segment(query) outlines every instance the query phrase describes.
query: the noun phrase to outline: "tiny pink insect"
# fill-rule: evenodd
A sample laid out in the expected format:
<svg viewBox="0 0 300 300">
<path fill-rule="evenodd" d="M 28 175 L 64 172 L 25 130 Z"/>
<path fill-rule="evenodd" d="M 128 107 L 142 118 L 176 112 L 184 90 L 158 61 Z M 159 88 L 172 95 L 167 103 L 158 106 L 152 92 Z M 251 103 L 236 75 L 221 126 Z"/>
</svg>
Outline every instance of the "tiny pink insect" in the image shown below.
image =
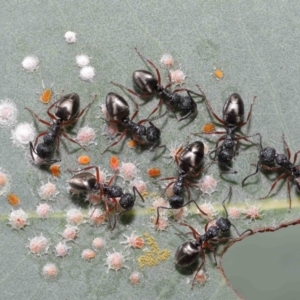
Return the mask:
<svg viewBox="0 0 300 300">
<path fill-rule="evenodd" d="M 106 220 L 106 213 L 101 210 L 102 209 L 96 208 L 91 208 L 89 211 L 89 222 L 94 225 L 98 226 L 104 224 Z"/>
<path fill-rule="evenodd" d="M 117 137 L 120 133 L 120 132 L 116 124 L 109 122 L 111 123 L 109 123 L 105 125 L 104 126 L 102 131 L 102 135 L 106 136 L 110 139 L 113 139 Z"/>
<path fill-rule="evenodd" d="M 241 210 L 237 207 L 231 207 L 229 208 L 228 209 L 228 213 L 229 219 L 236 220 L 240 218 L 241 214 Z"/>
<path fill-rule="evenodd" d="M 216 191 L 216 189 L 218 181 L 215 179 L 210 175 L 205 175 L 200 181 L 199 179 L 198 186 L 199 188 L 202 193 L 205 194 L 211 195 L 212 193 Z"/>
<path fill-rule="evenodd" d="M 130 184 L 132 187 L 136 187 L 136 188 L 139 192 L 140 193 L 144 196 L 145 195 L 147 195 L 147 186 L 145 182 L 141 180 L 135 180 L 130 183 Z"/>
<path fill-rule="evenodd" d="M 107 273 L 108 273 L 110 269 L 117 271 L 123 268 L 129 268 L 126 266 L 124 266 L 125 258 L 120 252 L 116 252 L 115 249 L 113 253 L 107 253 L 106 264 L 108 267 Z"/>
<path fill-rule="evenodd" d="M 139 272 L 134 272 L 129 276 L 129 280 L 131 284 L 135 285 L 139 283 L 141 278 L 141 273 Z"/>
<path fill-rule="evenodd" d="M 214 208 L 212 204 L 210 203 L 204 202 L 206 203 L 204 203 L 199 206 L 201 210 L 205 213 L 207 214 L 205 215 L 200 212 L 198 213 L 204 218 L 209 219 L 213 218 L 218 215 L 218 211 Z"/>
<path fill-rule="evenodd" d="M 79 231 L 79 228 L 76 226 L 71 225 L 67 224 L 65 229 L 62 234 L 63 238 L 67 240 L 65 241 L 74 241 L 76 238 Z"/>
<path fill-rule="evenodd" d="M 100 250 L 106 246 L 106 242 L 101 238 L 99 237 L 97 237 L 93 239 L 92 243 L 92 247 L 96 250 Z"/>
<path fill-rule="evenodd" d="M 36 212 L 39 218 L 47 218 L 52 211 L 53 213 L 53 209 L 46 203 L 40 203 L 37 207 Z"/>
<path fill-rule="evenodd" d="M 28 221 L 28 216 L 26 212 L 24 212 L 24 210 L 20 208 L 21 209 L 15 210 L 13 210 L 10 214 L 8 220 L 9 218 L 9 223 L 12 227 L 14 229 L 23 229 L 27 224 L 28 226 L 27 219 Z"/>
<path fill-rule="evenodd" d="M 144 247 L 145 243 L 144 239 L 140 236 L 135 235 L 135 232 L 134 232 L 129 236 L 123 234 L 124 238 L 125 236 L 126 241 L 120 242 L 120 244 L 124 244 L 128 246 L 125 247 L 128 247 L 140 249 Z"/>
<path fill-rule="evenodd" d="M 198 284 L 204 285 L 208 280 L 208 278 L 207 273 L 202 270 L 198 271 L 200 272 L 194 272 L 192 279 L 189 279 L 189 283 L 190 282 L 194 280 L 195 283 L 200 283 Z"/>
<path fill-rule="evenodd" d="M 49 279 L 57 277 L 58 273 L 58 269 L 56 265 L 52 263 L 47 263 L 43 268 L 42 272 L 43 276 L 47 279 Z"/>
<path fill-rule="evenodd" d="M 55 247 L 56 256 L 60 257 L 64 257 L 69 254 L 68 252 L 71 248 L 66 245 L 67 244 L 63 242 L 59 242 Z"/>
<path fill-rule="evenodd" d="M 126 181 L 130 181 L 134 179 L 136 175 L 137 171 L 137 166 L 134 164 L 129 162 L 127 163 L 123 163 L 123 161 L 119 170 L 119 173 L 122 178 Z"/>
<path fill-rule="evenodd" d="M 86 260 L 90 260 L 94 258 L 95 258 L 96 254 L 93 250 L 89 249 L 85 249 L 83 250 L 81 255 L 82 259 Z"/>
<path fill-rule="evenodd" d="M 172 67 L 174 64 L 174 60 L 171 54 L 165 53 L 167 54 L 164 54 L 161 56 L 160 63 L 164 66 L 168 68 Z"/>
<path fill-rule="evenodd" d="M 184 207 L 177 209 L 173 209 L 172 211 L 172 215 L 175 220 L 178 221 L 183 221 L 186 216 L 188 215 L 188 211 L 187 211 L 186 207 Z"/>
<path fill-rule="evenodd" d="M 31 253 L 36 254 L 34 255 L 40 256 L 47 253 L 49 248 L 49 239 L 48 239 L 41 234 L 40 236 L 36 236 L 30 239 L 29 238 L 29 243 L 28 247 Z"/>
<path fill-rule="evenodd" d="M 171 70 L 170 73 L 171 81 L 177 85 L 181 85 L 183 84 L 186 77 L 186 75 L 180 70 Z"/>
<path fill-rule="evenodd" d="M 252 220 L 254 220 L 258 219 L 262 217 L 261 211 L 259 207 L 255 205 L 251 205 L 253 206 L 248 206 L 247 209 L 243 210 L 243 212 L 246 216 L 246 218 L 248 218 Z"/>
<path fill-rule="evenodd" d="M 48 200 L 52 198 L 57 196 L 59 193 L 56 188 L 56 185 L 50 182 L 44 184 L 39 188 L 38 193 L 43 200 Z"/>
<path fill-rule="evenodd" d="M 160 215 L 160 217 L 158 223 L 156 224 L 157 217 L 155 216 L 154 215 L 151 219 L 152 224 L 153 223 L 155 230 L 160 231 L 165 231 L 169 224 L 169 222 L 167 218 Z"/>
<path fill-rule="evenodd" d="M 75 208 L 71 208 L 73 209 L 68 210 L 66 214 L 66 219 L 69 224 L 74 225 L 78 225 L 82 224 L 85 220 L 84 221 L 84 216 L 81 211 L 82 210 Z"/>
<path fill-rule="evenodd" d="M 159 198 L 155 198 L 153 202 L 152 206 L 156 209 L 161 206 L 169 207 L 168 206 L 168 201 L 167 201 L 163 198 L 161 197 L 157 197 Z"/>
<path fill-rule="evenodd" d="M 80 128 L 77 134 L 77 140 L 81 145 L 86 146 L 92 144 L 93 144 L 97 145 L 96 141 L 95 143 L 96 134 L 95 130 L 93 128 L 86 126 L 81 128 Z"/>
</svg>

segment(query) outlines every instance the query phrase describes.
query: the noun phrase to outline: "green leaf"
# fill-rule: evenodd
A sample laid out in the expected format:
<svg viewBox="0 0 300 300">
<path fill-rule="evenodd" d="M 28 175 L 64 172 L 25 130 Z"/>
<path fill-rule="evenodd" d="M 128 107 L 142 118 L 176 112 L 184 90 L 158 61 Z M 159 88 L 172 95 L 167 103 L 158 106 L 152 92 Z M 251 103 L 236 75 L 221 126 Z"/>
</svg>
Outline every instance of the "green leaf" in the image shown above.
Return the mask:
<svg viewBox="0 0 300 300">
<path fill-rule="evenodd" d="M 162 54 L 171 53 L 175 60 L 175 68 L 181 68 L 188 76 L 183 86 L 197 92 L 196 83 L 204 90 L 215 112 L 220 116 L 225 99 L 233 92 L 241 93 L 247 113 L 253 97 L 258 97 L 253 108 L 251 123 L 240 130 L 248 136 L 259 131 L 263 137 L 263 146 L 271 146 L 283 153 L 284 149 L 281 136 L 283 132 L 293 154 L 298 150 L 298 121 L 299 69 L 298 6 L 296 2 L 252 1 L 87 1 L 83 2 L 67 1 L 11 1 L 2 3 L 0 23 L 1 29 L 0 69 L 2 73 L 0 84 L 0 99 L 10 98 L 16 103 L 19 111 L 18 122 L 34 123 L 38 133 L 48 129 L 42 124 L 34 121 L 32 115 L 23 108 L 28 106 L 43 119 L 49 120 L 46 111 L 47 107 L 40 102 L 37 93 L 42 91 L 41 78 L 48 88 L 53 82 L 54 100 L 64 93 L 76 92 L 80 95 L 83 108 L 97 93 L 98 99 L 68 134 L 74 139 L 79 128 L 87 125 L 97 130 L 97 145 L 87 147 L 93 163 L 108 171 L 111 153 L 99 154 L 111 143 L 102 134 L 103 121 L 99 105 L 104 103 L 105 95 L 112 90 L 129 99 L 123 90 L 110 84 L 112 80 L 132 88 L 131 74 L 134 70 L 148 68 L 134 50 L 135 46 L 160 68 L 163 83 L 168 84 L 167 71 L 158 64 Z M 126 141 L 111 149 L 124 162 L 135 162 L 138 166 L 138 176 L 147 182 L 149 194 L 144 205 L 138 200 L 132 213 L 127 214 L 112 232 L 107 225 L 96 228 L 87 223 L 81 225 L 76 242 L 67 244 L 72 247 L 69 255 L 63 259 L 56 257 L 53 251 L 65 227 L 65 211 L 79 205 L 66 189 L 71 175 L 66 169 L 78 169 L 77 157 L 84 153 L 76 145 L 62 138 L 60 149 L 62 176 L 56 181 L 47 170 L 31 165 L 28 149 L 16 148 L 10 138 L 12 128 L 0 128 L 2 146 L 0 166 L 11 175 L 11 191 L 21 198 L 21 206 L 30 216 L 30 225 L 18 231 L 7 225 L 7 218 L 11 210 L 5 195 L 1 196 L 1 268 L 0 293 L 3 299 L 84 299 L 115 298 L 179 299 L 188 298 L 215 299 L 237 299 L 234 291 L 228 287 L 213 260 L 213 254 L 207 253 L 205 267 L 209 280 L 204 286 L 196 285 L 192 291 L 187 281 L 198 266 L 182 271 L 175 267 L 174 257 L 177 247 L 190 237 L 175 235 L 187 230 L 172 220 L 166 231 L 156 233 L 150 220 L 153 213 L 149 212 L 154 193 L 158 195 L 164 190 L 146 175 L 147 168 L 155 166 L 162 169 L 162 177 L 176 176 L 176 165 L 160 154 L 127 148 Z M 218 190 L 211 196 L 200 196 L 199 191 L 193 189 L 191 197 L 199 202 L 210 201 L 222 213 L 221 201 L 226 197 L 230 184 L 234 190 L 229 204 L 245 208 L 248 204 L 261 206 L 262 217 L 254 221 L 243 218 L 233 222 L 240 231 L 275 225 L 297 219 L 299 214 L 299 199 L 292 184 L 292 209 L 289 214 L 286 186 L 278 184 L 268 201 L 257 201 L 260 197 L 265 196 L 276 177 L 274 173 L 267 176 L 262 172 L 251 178 L 245 188 L 241 188 L 241 180 L 255 169 L 249 165 L 257 162 L 258 148 L 242 146 L 232 166 L 238 171 L 237 175 L 220 175 L 219 167 L 215 164 L 206 171 L 218 180 Z M 191 133 L 200 132 L 203 125 L 213 120 L 203 102 L 199 101 L 197 119 L 178 123 L 171 114 L 154 122 L 162 131 L 162 144 L 185 144 Z M 144 254 L 142 250 L 124 249 L 120 242 L 125 240 L 123 235 L 130 235 L 134 230 L 139 235 L 147 233 L 155 238 L 160 249 L 170 250 L 171 256 L 156 266 L 139 269 L 137 259 Z M 50 204 L 56 211 L 47 220 L 40 220 L 35 213 L 36 207 L 41 201 L 38 191 L 39 187 L 48 181 L 55 183 L 60 193 Z M 91 65 L 96 69 L 96 78 L 91 82 L 84 82 L 79 77 L 79 69 L 75 63 L 75 56 L 84 53 L 91 57 Z M 51 240 L 50 254 L 36 257 L 25 247 L 31 238 L 41 233 Z M 106 252 L 114 249 L 126 255 L 128 269 L 107 272 Z M 96 253 L 96 258 L 88 262 L 81 259 L 82 249 L 91 248 L 92 239 L 98 235 L 106 240 L 106 248 Z M 40 62 L 38 70 L 31 73 L 25 72 L 20 63 L 26 55 L 36 55 Z M 53 262 L 59 267 L 59 276 L 53 280 L 45 280 L 41 272 L 46 262 Z M 148 116 L 158 102 L 155 96 L 151 101 L 137 100 L 141 104 L 138 118 L 142 119 Z M 185 221 L 202 232 L 206 221 L 191 213 Z M 132 271 L 140 271 L 143 276 L 139 285 L 132 286 L 128 279 Z M 77 43 L 67 44 L 62 36 L 69 30 L 77 32 Z M 213 75 L 214 67 L 223 69 L 224 79 L 218 81 Z M 218 137 L 209 137 L 209 145 L 212 150 Z M 123 184 L 122 178 L 117 178 L 118 184 Z"/>
</svg>

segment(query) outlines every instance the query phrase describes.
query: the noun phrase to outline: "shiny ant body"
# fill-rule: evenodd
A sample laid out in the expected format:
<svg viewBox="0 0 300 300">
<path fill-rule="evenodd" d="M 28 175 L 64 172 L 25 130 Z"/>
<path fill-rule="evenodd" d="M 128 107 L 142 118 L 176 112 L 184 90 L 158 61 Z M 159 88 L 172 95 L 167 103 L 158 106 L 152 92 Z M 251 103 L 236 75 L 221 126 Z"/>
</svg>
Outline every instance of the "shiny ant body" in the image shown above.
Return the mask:
<svg viewBox="0 0 300 300">
<path fill-rule="evenodd" d="M 184 188 L 187 188 L 188 194 L 188 199 L 190 199 L 190 194 L 189 185 L 193 185 L 193 183 L 186 180 L 187 176 L 197 177 L 203 170 L 202 168 L 198 170 L 202 162 L 204 155 L 204 144 L 200 141 L 196 141 L 186 146 L 183 150 L 179 148 L 178 152 L 182 151 L 180 154 L 175 156 L 175 160 L 179 168 L 178 177 L 171 177 L 160 179 L 163 180 L 171 180 L 175 179 L 175 181 L 170 182 L 165 189 L 165 191 L 173 184 L 172 188 L 173 194 L 168 200 L 170 207 L 166 207 L 162 206 L 157 207 L 157 214 L 156 225 L 159 221 L 159 209 L 178 209 L 188 205 L 193 202 L 202 214 L 206 215 L 206 213 L 202 211 L 198 205 L 194 200 L 190 200 L 184 204 L 184 198 L 183 196 Z"/>
<path fill-rule="evenodd" d="M 243 139 L 252 143 L 248 138 L 255 135 L 248 136 L 244 136 L 236 133 L 235 131 L 236 129 L 245 125 L 249 122 L 251 115 L 252 111 L 252 107 L 256 98 L 254 97 L 246 120 L 247 121 L 243 122 L 244 114 L 244 103 L 240 95 L 236 93 L 231 94 L 225 102 L 222 112 L 223 116 L 222 119 L 216 114 L 212 108 L 210 103 L 203 92 L 198 85 L 198 87 L 204 96 L 206 104 L 209 110 L 215 119 L 223 125 L 225 126 L 225 131 L 221 132 L 215 131 L 203 134 L 223 134 L 223 136 L 219 138 L 216 144 L 216 148 L 209 153 L 211 154 L 215 152 L 219 163 L 220 163 L 230 170 L 230 173 L 237 173 L 237 171 L 231 169 L 228 165 L 232 160 L 235 156 L 238 146 L 239 140 Z M 219 146 L 219 143 L 222 141 L 224 142 Z"/>
<path fill-rule="evenodd" d="M 117 209 L 119 204 L 121 208 L 125 211 L 131 210 L 134 205 L 136 197 L 136 192 L 144 203 L 144 199 L 136 187 L 132 187 L 133 194 L 129 193 L 125 193 L 121 187 L 117 185 L 112 185 L 113 180 L 115 179 L 116 174 L 110 179 L 108 183 L 102 183 L 100 180 L 100 172 L 98 166 L 91 166 L 80 170 L 76 171 L 69 170 L 73 173 L 77 173 L 69 180 L 69 184 L 72 190 L 77 193 L 100 193 L 100 200 L 104 195 L 104 202 L 106 211 L 112 230 L 116 227 L 116 219 L 122 212 L 119 213 Z M 109 217 L 111 209 L 115 209 L 116 214 L 115 218 L 113 226 Z M 95 169 L 96 175 L 86 171 L 91 169 Z M 118 202 L 117 202 L 116 198 L 120 198 Z"/>
<path fill-rule="evenodd" d="M 153 150 L 159 142 L 161 131 L 150 121 L 146 119 L 142 120 L 137 123 L 133 122 L 133 120 L 136 116 L 138 112 L 138 105 L 136 104 L 137 110 L 130 119 L 129 116 L 130 112 L 128 102 L 124 98 L 117 94 L 112 92 L 107 94 L 106 99 L 106 108 L 110 118 L 109 122 L 115 122 L 118 124 L 120 124 L 126 128 L 122 133 L 118 140 L 106 148 L 102 153 L 103 154 L 110 148 L 119 143 L 123 139 L 128 129 L 132 132 L 134 140 L 141 144 L 149 143 L 153 144 L 150 150 Z M 147 120 L 150 125 L 148 128 L 141 123 L 145 123 Z M 147 141 L 142 140 L 142 137 L 145 137 Z"/>
<path fill-rule="evenodd" d="M 47 110 L 47 114 L 52 120 L 52 124 L 42 119 L 35 113 L 30 109 L 26 107 L 24 108 L 27 110 L 40 122 L 50 127 L 48 131 L 40 133 L 36 138 L 34 143 L 30 142 L 30 153 L 33 161 L 39 164 L 51 164 L 60 160 L 55 159 L 51 159 L 55 149 L 59 147 L 60 139 L 60 135 L 64 136 L 68 140 L 82 147 L 77 141 L 71 138 L 62 131 L 62 127 L 69 126 L 77 121 L 83 114 L 88 107 L 92 104 L 96 97 L 80 112 L 80 99 L 78 94 L 74 93 L 70 93 L 63 96 L 57 101 L 52 104 Z M 43 136 L 43 142 L 38 144 L 38 139 Z M 55 107 L 54 114 L 50 111 Z"/>
<path fill-rule="evenodd" d="M 289 198 L 289 209 L 291 209 L 290 181 L 294 180 L 298 191 L 300 192 L 300 165 L 295 165 L 296 160 L 300 150 L 295 153 L 294 156 L 293 162 L 290 161 L 291 157 L 291 153 L 289 148 L 285 140 L 284 135 L 282 136 L 285 149 L 287 155 L 283 154 L 278 154 L 274 148 L 270 147 L 262 148 L 262 138 L 259 133 L 260 141 L 260 150 L 259 159 L 257 163 L 255 172 L 249 175 L 243 179 L 242 184 L 243 186 L 247 179 L 252 176 L 258 173 L 259 168 L 271 171 L 278 171 L 283 168 L 285 172 L 278 176 L 274 183 L 272 185 L 268 193 L 265 197 L 259 199 L 266 199 L 270 194 L 280 180 L 287 177 L 287 186 Z M 270 167 L 265 164 L 274 164 L 275 162 L 278 167 Z"/>
<path fill-rule="evenodd" d="M 148 118 L 157 111 L 162 104 L 165 99 L 168 106 L 171 110 L 177 109 L 184 114 L 178 121 L 181 121 L 188 118 L 196 115 L 197 111 L 197 105 L 193 98 L 192 99 L 192 94 L 204 98 L 204 96 L 191 90 L 183 88 L 177 89 L 170 91 L 169 88 L 172 84 L 172 81 L 164 87 L 161 83 L 161 77 L 160 73 L 158 69 L 153 62 L 146 58 L 135 48 L 138 55 L 144 60 L 152 67 L 156 70 L 156 76 L 150 72 L 145 70 L 137 70 L 133 72 L 132 78 L 135 85 L 143 94 L 138 94 L 134 91 L 120 84 L 113 82 L 112 83 L 126 90 L 132 94 L 139 97 L 145 97 L 156 94 L 160 97 L 159 103 L 155 109 L 151 113 Z M 184 91 L 188 94 L 185 97 L 177 93 L 183 91 Z M 169 82 L 171 80 L 169 75 Z M 178 119 L 176 115 L 174 116 Z"/>
<path fill-rule="evenodd" d="M 225 212 L 225 217 L 221 217 L 214 221 L 214 222 L 210 227 L 208 222 L 205 227 L 205 231 L 203 235 L 202 235 L 191 226 L 184 223 L 180 223 L 181 225 L 186 226 L 190 228 L 193 235 L 195 241 L 186 242 L 179 246 L 175 254 L 176 264 L 181 267 L 186 267 L 192 265 L 198 258 L 201 254 L 202 261 L 195 274 L 192 284 L 192 288 L 193 288 L 196 276 L 203 266 L 205 262 L 205 249 L 207 248 L 211 250 L 214 255 L 214 259 L 217 265 L 216 253 L 216 249 L 209 242 L 220 242 L 228 240 L 228 237 L 219 238 L 220 235 L 228 234 L 232 226 L 238 235 L 238 236 L 242 236 L 248 232 L 252 233 L 252 229 L 248 229 L 241 233 L 240 234 L 235 225 L 228 219 L 228 213 L 225 205 L 225 201 L 231 196 L 232 192 L 231 186 L 229 192 L 226 198 L 221 202 Z"/>
</svg>

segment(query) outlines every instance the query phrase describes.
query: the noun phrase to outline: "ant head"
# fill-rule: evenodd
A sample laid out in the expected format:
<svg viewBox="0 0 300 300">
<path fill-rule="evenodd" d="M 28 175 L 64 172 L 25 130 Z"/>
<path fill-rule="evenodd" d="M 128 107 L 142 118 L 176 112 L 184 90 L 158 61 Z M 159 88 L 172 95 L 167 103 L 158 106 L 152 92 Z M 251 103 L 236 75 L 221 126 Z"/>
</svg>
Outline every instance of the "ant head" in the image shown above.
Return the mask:
<svg viewBox="0 0 300 300">
<path fill-rule="evenodd" d="M 122 195 L 119 201 L 120 206 L 125 210 L 127 211 L 132 209 L 133 205 L 134 207 L 135 200 L 133 195 L 129 193 L 126 193 Z"/>
<path fill-rule="evenodd" d="M 222 233 L 225 233 L 229 231 L 231 226 L 231 223 L 229 219 L 228 218 L 224 218 L 220 217 L 222 218 L 217 219 L 216 224 L 219 228 Z"/>
<path fill-rule="evenodd" d="M 54 149 L 53 145 L 48 145 L 45 143 L 41 143 L 36 147 L 35 151 L 38 157 L 42 159 L 46 159 L 51 157 L 53 153 Z"/>
<path fill-rule="evenodd" d="M 186 242 L 179 246 L 175 254 L 175 260 L 177 265 L 182 266 L 188 266 L 192 264 L 196 261 L 199 256 L 201 249 L 200 251 L 199 244 L 196 242 Z"/>
<path fill-rule="evenodd" d="M 179 208 L 183 207 L 184 201 L 183 197 L 180 195 L 175 195 L 171 196 L 168 200 L 171 207 L 171 208 L 175 209 L 179 209 Z"/>
<path fill-rule="evenodd" d="M 146 139 L 151 142 L 157 141 L 160 138 L 161 134 L 160 128 L 159 130 L 155 125 L 154 127 L 154 125 L 151 121 L 150 123 L 149 121 L 150 125 L 147 129 L 146 132 Z"/>
<path fill-rule="evenodd" d="M 276 150 L 274 148 L 270 147 L 266 147 L 260 151 L 259 159 L 261 162 L 268 163 L 273 163 L 276 156 Z"/>
</svg>

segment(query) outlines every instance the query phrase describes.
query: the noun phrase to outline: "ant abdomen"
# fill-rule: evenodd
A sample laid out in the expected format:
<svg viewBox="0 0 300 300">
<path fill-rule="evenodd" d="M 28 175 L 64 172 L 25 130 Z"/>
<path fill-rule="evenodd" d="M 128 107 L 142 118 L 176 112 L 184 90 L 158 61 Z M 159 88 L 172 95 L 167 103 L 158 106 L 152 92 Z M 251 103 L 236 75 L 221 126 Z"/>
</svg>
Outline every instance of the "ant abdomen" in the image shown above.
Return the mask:
<svg viewBox="0 0 300 300">
<path fill-rule="evenodd" d="M 191 242 L 186 242 L 179 246 L 175 254 L 175 261 L 177 265 L 184 267 L 189 266 L 195 262 L 199 256 L 200 251 L 199 247 L 200 246 L 195 243 Z"/>
</svg>

